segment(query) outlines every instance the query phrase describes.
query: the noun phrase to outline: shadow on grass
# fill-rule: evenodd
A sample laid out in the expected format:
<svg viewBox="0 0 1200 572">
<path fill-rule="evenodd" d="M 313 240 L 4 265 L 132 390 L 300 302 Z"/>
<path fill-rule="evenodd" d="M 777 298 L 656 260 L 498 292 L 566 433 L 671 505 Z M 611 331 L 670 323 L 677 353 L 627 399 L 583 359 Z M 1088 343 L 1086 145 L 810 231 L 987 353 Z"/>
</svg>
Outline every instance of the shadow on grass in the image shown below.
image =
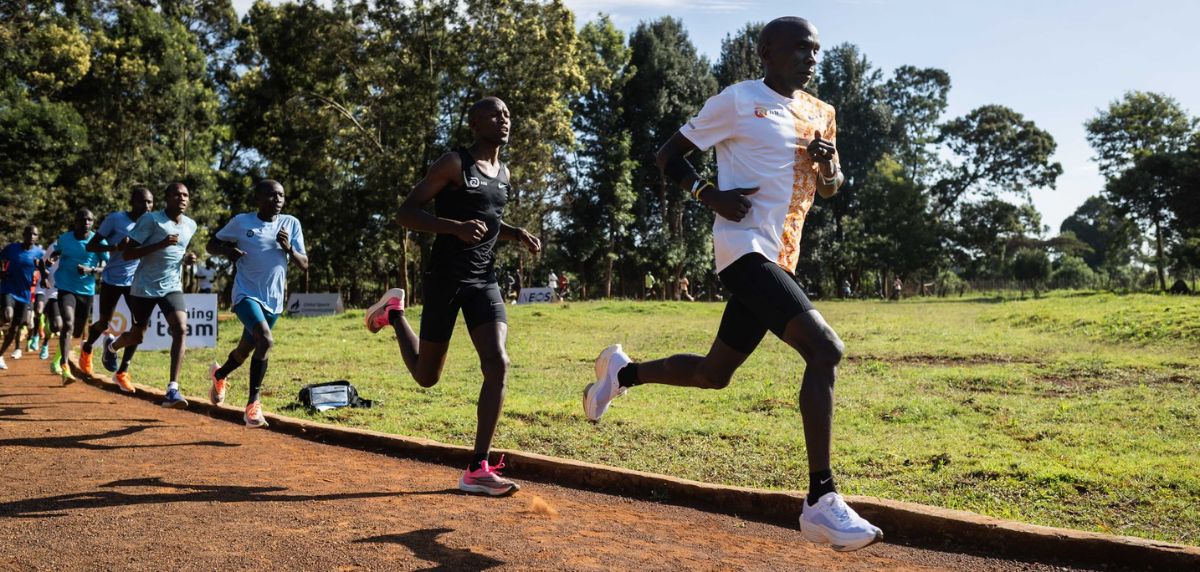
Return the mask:
<svg viewBox="0 0 1200 572">
<path fill-rule="evenodd" d="M 438 537 L 454 530 L 447 528 L 417 530 L 401 534 L 383 535 L 356 540 L 355 543 L 388 543 L 399 544 L 409 549 L 416 558 L 436 563 L 435 567 L 420 569 L 426 571 L 483 570 L 499 566 L 506 562 L 473 552 L 469 549 L 463 549 L 446 546 L 438 541 Z"/>
<path fill-rule="evenodd" d="M 309 502 L 419 495 L 460 494 L 457 489 L 449 489 L 429 491 L 373 492 L 330 494 L 274 494 L 288 491 L 288 487 L 258 487 L 252 486 L 188 484 L 166 482 L 159 476 L 115 481 L 101 485 L 102 489 L 136 488 L 173 489 L 179 492 L 156 492 L 140 494 L 109 490 L 75 493 L 0 503 L 0 518 L 37 518 L 65 516 L 65 511 L 103 508 L 188 502 L 193 503 L 298 502 Z"/>
</svg>

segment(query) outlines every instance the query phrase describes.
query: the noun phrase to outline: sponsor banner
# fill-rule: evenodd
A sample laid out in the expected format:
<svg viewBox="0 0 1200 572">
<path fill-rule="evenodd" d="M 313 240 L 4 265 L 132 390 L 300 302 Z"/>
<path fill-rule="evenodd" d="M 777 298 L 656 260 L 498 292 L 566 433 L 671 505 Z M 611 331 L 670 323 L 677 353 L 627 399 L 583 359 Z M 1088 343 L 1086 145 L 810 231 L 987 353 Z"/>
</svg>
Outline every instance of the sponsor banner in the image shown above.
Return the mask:
<svg viewBox="0 0 1200 572">
<path fill-rule="evenodd" d="M 187 311 L 186 348 L 205 348 L 216 347 L 218 327 L 217 314 L 217 294 L 185 294 L 184 298 Z M 171 343 L 168 323 L 160 308 L 156 307 L 152 313 L 142 342 L 139 346 L 139 350 L 169 350 Z M 113 316 L 109 323 L 109 331 L 118 336 L 132 327 L 132 315 L 123 295 L 115 307 Z M 99 316 L 99 294 L 93 297 L 92 316 Z"/>
<path fill-rule="evenodd" d="M 286 312 L 292 315 L 305 316 L 317 316 L 339 314 L 345 311 L 340 293 L 329 293 L 307 294 L 294 293 L 289 296 L 286 306 Z"/>
<path fill-rule="evenodd" d="M 517 304 L 524 304 L 544 302 L 553 302 L 555 297 L 554 292 L 551 288 L 522 288 L 517 300 Z"/>
</svg>

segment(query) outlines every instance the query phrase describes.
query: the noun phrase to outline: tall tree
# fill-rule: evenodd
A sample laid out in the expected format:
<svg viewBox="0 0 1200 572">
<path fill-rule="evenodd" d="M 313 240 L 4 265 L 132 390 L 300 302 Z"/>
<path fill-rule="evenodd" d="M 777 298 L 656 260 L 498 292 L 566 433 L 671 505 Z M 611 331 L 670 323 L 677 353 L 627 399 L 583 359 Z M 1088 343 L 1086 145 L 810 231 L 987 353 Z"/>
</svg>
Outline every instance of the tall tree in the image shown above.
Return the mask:
<svg viewBox="0 0 1200 572">
<path fill-rule="evenodd" d="M 1070 232 L 1090 247 L 1091 251 L 1083 254 L 1082 258 L 1094 271 L 1105 271 L 1124 266 L 1130 263 L 1136 253 L 1136 246 L 1140 241 L 1138 229 L 1129 218 L 1123 215 L 1102 195 L 1090 197 L 1070 216 L 1061 223 L 1060 231 L 1064 233 Z"/>
<path fill-rule="evenodd" d="M 1136 215 L 1143 228 L 1153 228 L 1155 235 L 1155 265 L 1161 289 L 1165 289 L 1165 234 L 1171 231 L 1165 226 L 1171 219 L 1171 213 L 1167 210 L 1181 164 L 1177 156 L 1186 149 L 1196 123 L 1172 97 L 1152 92 L 1131 91 L 1085 123 L 1088 140 L 1096 153 L 1095 159 L 1101 171 L 1109 180 L 1107 190 L 1121 211 Z"/>
<path fill-rule="evenodd" d="M 758 38 L 764 25 L 760 22 L 750 22 L 733 34 L 729 34 L 722 40 L 720 54 L 713 70 L 713 74 L 718 82 L 718 89 L 723 89 L 740 81 L 763 78 L 764 74 L 760 57 L 757 50 Z"/>
<path fill-rule="evenodd" d="M 630 251 L 637 250 L 639 268 L 626 269 L 630 279 L 648 268 L 661 278 L 667 277 L 667 288 L 673 289 L 678 278 L 686 274 L 701 275 L 711 268 L 711 211 L 691 199 L 685 191 L 667 183 L 661 176 L 652 158 L 658 148 L 699 110 L 707 98 L 715 94 L 717 86 L 706 58 L 700 56 L 680 21 L 670 17 L 640 24 L 630 38 L 630 64 L 635 71 L 622 90 L 625 103 L 623 120 L 632 137 L 631 156 L 639 165 L 634 173 L 636 233 L 631 233 Z"/>
<path fill-rule="evenodd" d="M 894 153 L 910 179 L 923 184 L 928 183 L 927 179 L 936 170 L 937 158 L 931 146 L 936 140 L 937 128 L 948 102 L 948 95 L 951 85 L 949 74 L 942 70 L 934 68 L 918 68 L 906 65 L 896 69 L 883 88 L 885 100 L 890 110 L 892 120 L 890 137 L 894 146 Z"/>
</svg>

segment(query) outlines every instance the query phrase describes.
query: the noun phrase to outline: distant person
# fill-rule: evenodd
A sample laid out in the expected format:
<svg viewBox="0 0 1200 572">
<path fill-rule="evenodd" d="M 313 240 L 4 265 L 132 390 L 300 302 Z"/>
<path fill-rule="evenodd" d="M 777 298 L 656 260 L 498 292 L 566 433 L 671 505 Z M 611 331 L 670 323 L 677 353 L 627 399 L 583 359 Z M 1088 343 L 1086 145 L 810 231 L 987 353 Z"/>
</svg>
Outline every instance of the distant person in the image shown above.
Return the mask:
<svg viewBox="0 0 1200 572">
<path fill-rule="evenodd" d="M 3 320 L 8 324 L 0 350 L 0 370 L 9 369 L 3 358 L 10 344 L 15 344 L 12 359 L 20 359 L 23 355 L 19 333 L 21 328 L 26 324 L 28 307 L 32 301 L 30 297 L 31 290 L 36 292 L 35 275 L 45 271 L 43 259 L 44 251 L 37 243 L 39 236 L 38 227 L 29 224 L 23 230 L 22 241 L 9 244 L 0 251 L 0 293 L 3 297 Z M 37 328 L 31 328 L 31 334 Z"/>
<path fill-rule="evenodd" d="M 43 263 L 47 266 L 43 283 L 43 291 L 46 301 L 44 316 L 45 325 L 39 355 L 40 360 L 48 360 L 50 355 L 50 339 L 53 333 L 61 331 L 62 327 L 62 321 L 58 301 L 58 291 L 55 285 L 54 277 L 59 267 L 60 254 L 56 251 L 56 246 L 52 244 L 48 253 L 45 257 Z M 61 375 L 62 369 L 58 359 L 51 361 L 51 373 L 55 375 Z"/>
<path fill-rule="evenodd" d="M 898 275 L 893 282 L 892 300 L 898 301 L 902 298 L 903 284 L 901 279 Z"/>
<path fill-rule="evenodd" d="M 883 283 L 882 278 L 877 276 L 875 280 L 875 295 L 881 300 L 885 300 L 885 292 Z"/>
<path fill-rule="evenodd" d="M 197 281 L 197 293 L 208 294 L 213 292 L 214 281 L 216 277 L 216 272 L 214 268 L 214 262 L 212 258 L 208 258 L 204 264 L 195 264 L 193 272 Z"/>
<path fill-rule="evenodd" d="M 171 183 L 164 188 L 165 209 L 148 212 L 140 217 L 126 239 L 123 255 L 128 260 L 140 260 L 132 280 L 128 301 L 133 323 L 131 327 L 114 340 L 111 336 L 106 336 L 103 345 L 106 353 L 103 358 L 106 362 L 115 361 L 117 350 L 142 343 L 155 308 L 161 310 L 166 321 L 171 339 L 169 380 L 165 397 L 161 405 L 170 408 L 186 408 L 188 404 L 180 389 L 179 378 L 186 349 L 187 314 L 181 279 L 182 265 L 192 262 L 195 256 L 187 250 L 197 228 L 195 221 L 184 214 L 190 202 L 190 192 L 183 183 Z"/>
<path fill-rule="evenodd" d="M 690 283 L 686 275 L 681 277 L 678 283 L 679 293 L 680 298 L 690 301 L 694 301 L 695 299 L 689 291 Z"/>
<path fill-rule="evenodd" d="M 853 294 L 852 292 L 851 285 L 848 279 L 843 279 L 841 287 L 841 297 L 847 299 L 852 298 Z"/>
<path fill-rule="evenodd" d="M 800 517 L 801 536 L 808 541 L 830 544 L 837 551 L 857 550 L 882 539 L 882 531 L 858 515 L 837 491 L 830 462 L 835 371 L 845 351 L 844 344 L 794 281 L 802 224 L 817 194 L 830 200 L 844 181 L 836 156 L 834 108 L 802 90 L 816 72 L 819 39 L 816 28 L 806 20 L 786 16 L 763 26 L 757 47 L 766 75 L 765 79 L 739 82 L 708 99 L 699 113 L 668 140 L 658 152 L 657 163 L 663 175 L 716 213 L 712 234 L 719 277 L 731 293 L 715 339 L 706 355 L 680 354 L 651 361 L 633 362 L 618 343 L 603 350 L 595 362 L 596 381 L 585 387 L 583 405 L 587 418 L 598 422 L 614 398 L 639 385 L 656 384 L 711 389 L 724 389 L 769 330 L 786 343 L 806 362 L 799 394 L 810 484 Z M 716 147 L 720 187 L 701 178 L 686 157 L 695 151 Z M 737 188 L 741 181 L 755 181 L 756 188 Z"/>
<path fill-rule="evenodd" d="M 547 283 L 547 287 L 552 290 L 553 295 L 557 295 L 558 277 L 553 270 L 551 270 L 548 277 Z"/>
<path fill-rule="evenodd" d="M 652 299 L 657 281 L 654 276 L 650 271 L 647 271 L 644 280 L 644 298 L 648 300 Z"/>
<path fill-rule="evenodd" d="M 560 272 L 557 283 L 559 298 L 564 300 L 568 298 L 569 294 L 569 278 L 566 272 Z"/>
</svg>

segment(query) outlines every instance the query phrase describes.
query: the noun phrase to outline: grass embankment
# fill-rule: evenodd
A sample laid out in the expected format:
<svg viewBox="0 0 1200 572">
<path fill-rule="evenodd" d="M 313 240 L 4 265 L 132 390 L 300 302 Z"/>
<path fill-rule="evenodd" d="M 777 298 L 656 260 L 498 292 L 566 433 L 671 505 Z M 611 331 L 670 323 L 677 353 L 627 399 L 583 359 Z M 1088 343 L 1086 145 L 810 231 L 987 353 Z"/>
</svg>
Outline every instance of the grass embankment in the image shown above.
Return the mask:
<svg viewBox="0 0 1200 572">
<path fill-rule="evenodd" d="M 817 305 L 849 346 L 838 379 L 834 463 L 843 491 L 962 509 L 1034 523 L 1200 544 L 1200 300 L 1146 295 L 1056 295 L 1038 300 L 930 299 L 901 302 L 824 302 Z M 586 422 L 580 407 L 580 390 L 592 378 L 592 359 L 607 343 L 621 342 L 635 359 L 651 359 L 679 351 L 704 352 L 717 332 L 722 304 L 602 302 L 510 307 L 510 378 L 506 408 L 495 445 L 713 482 L 771 488 L 803 489 L 807 483 L 797 392 L 803 364 L 791 350 L 769 335 L 725 391 L 709 391 L 653 386 L 636 388 L 617 402 L 599 425 Z M 372 337 L 363 328 L 361 310 L 335 317 L 279 321 L 264 402 L 269 411 L 469 445 L 473 438 L 480 375 L 477 358 L 460 319 L 441 384 L 420 389 L 404 371 L 388 330 Z M 347 378 L 380 408 L 312 414 L 289 408 L 304 383 Z M 185 393 L 206 396 L 206 364 L 229 351 L 240 329 L 235 321 L 225 321 L 217 350 L 192 350 L 185 365 Z M 140 382 L 151 382 L 166 372 L 166 353 L 140 353 L 133 373 Z M 241 405 L 245 400 L 246 370 L 233 375 L 230 402 Z M 409 315 L 418 324 L 420 307 Z"/>
</svg>

